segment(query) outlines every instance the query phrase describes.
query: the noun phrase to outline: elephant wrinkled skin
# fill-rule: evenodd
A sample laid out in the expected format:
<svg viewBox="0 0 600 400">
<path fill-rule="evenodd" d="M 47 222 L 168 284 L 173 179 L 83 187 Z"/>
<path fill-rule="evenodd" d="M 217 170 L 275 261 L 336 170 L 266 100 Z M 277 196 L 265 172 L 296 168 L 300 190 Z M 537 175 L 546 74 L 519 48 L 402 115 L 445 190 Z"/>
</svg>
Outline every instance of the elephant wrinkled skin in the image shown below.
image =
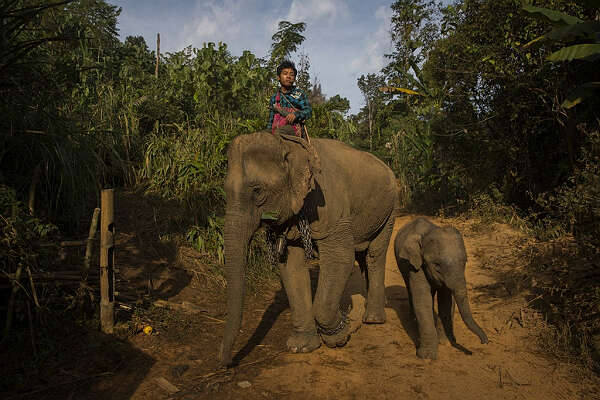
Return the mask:
<svg viewBox="0 0 600 400">
<path fill-rule="evenodd" d="M 339 308 L 341 297 L 354 264 L 356 255 L 360 253 L 367 282 L 367 300 L 363 321 L 367 323 L 385 323 L 385 298 L 384 277 L 386 252 L 398 207 L 398 198 L 394 174 L 384 163 L 371 154 L 356 150 L 338 141 L 314 138 L 310 143 L 295 137 L 264 132 L 237 136 L 228 148 L 228 168 L 225 186 L 227 201 L 224 231 L 228 313 L 220 354 L 222 366 L 232 362 L 232 350 L 241 322 L 245 283 L 246 258 L 251 237 L 263 225 L 268 223 L 276 230 L 286 227 L 288 247 L 280 265 L 281 278 L 290 303 L 293 331 L 286 344 L 291 352 L 310 352 L 320 346 L 322 340 L 330 347 L 343 346 L 349 338 L 349 329 Z M 320 270 L 316 292 L 313 303 L 309 273 L 304 257 L 304 250 L 295 223 L 297 216 L 301 210 L 308 221 L 312 238 L 317 247 L 320 260 Z M 268 221 L 261 219 L 264 215 L 275 216 Z"/>
<path fill-rule="evenodd" d="M 487 336 L 473 319 L 469 304 L 464 273 L 467 257 L 462 235 L 452 226 L 440 227 L 423 218 L 418 218 L 403 227 L 397 232 L 394 245 L 397 264 L 403 276 L 409 296 L 410 306 L 417 320 L 419 335 L 417 356 L 421 358 L 437 359 L 438 343 L 448 339 L 455 344 L 452 322 L 455 300 L 462 318 L 468 328 L 479 337 L 482 344 L 488 342 Z M 433 307 L 433 298 L 437 292 L 438 312 L 441 322 L 435 318 Z"/>
</svg>

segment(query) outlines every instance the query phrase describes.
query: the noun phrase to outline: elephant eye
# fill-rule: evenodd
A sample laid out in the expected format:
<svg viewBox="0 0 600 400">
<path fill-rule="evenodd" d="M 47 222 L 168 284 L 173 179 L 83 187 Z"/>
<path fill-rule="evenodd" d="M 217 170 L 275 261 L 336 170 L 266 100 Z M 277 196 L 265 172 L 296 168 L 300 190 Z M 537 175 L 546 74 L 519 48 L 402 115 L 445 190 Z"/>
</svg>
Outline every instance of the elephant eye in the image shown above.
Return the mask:
<svg viewBox="0 0 600 400">
<path fill-rule="evenodd" d="M 255 186 L 253 187 L 252 188 L 252 194 L 254 198 L 256 203 L 259 205 L 263 204 L 266 200 L 266 195 L 262 188 L 259 186 Z"/>
</svg>

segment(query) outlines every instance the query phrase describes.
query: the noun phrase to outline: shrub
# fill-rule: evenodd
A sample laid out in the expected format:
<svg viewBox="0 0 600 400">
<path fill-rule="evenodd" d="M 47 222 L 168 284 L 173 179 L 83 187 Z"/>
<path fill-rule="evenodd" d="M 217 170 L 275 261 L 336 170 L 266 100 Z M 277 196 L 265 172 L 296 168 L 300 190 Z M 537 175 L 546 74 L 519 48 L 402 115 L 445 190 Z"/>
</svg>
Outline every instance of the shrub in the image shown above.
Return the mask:
<svg viewBox="0 0 600 400">
<path fill-rule="evenodd" d="M 37 218 L 31 216 L 23 203 L 18 201 L 14 190 L 0 183 L 0 268 L 4 274 L 16 273 L 18 269 L 28 268 L 35 271 L 45 267 L 49 267 L 49 263 L 52 258 L 52 253 L 56 253 L 56 244 L 58 229 L 55 225 L 44 222 Z"/>
</svg>

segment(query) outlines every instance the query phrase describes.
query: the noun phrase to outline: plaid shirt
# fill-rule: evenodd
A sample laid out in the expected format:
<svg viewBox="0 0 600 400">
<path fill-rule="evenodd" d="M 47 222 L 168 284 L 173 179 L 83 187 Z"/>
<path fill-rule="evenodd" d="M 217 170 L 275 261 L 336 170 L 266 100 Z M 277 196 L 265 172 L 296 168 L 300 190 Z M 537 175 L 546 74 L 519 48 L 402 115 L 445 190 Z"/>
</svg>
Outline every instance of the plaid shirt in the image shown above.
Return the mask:
<svg viewBox="0 0 600 400">
<path fill-rule="evenodd" d="M 292 87 L 291 91 L 284 94 L 280 94 L 280 100 L 279 105 L 282 107 L 292 107 L 298 110 L 294 112 L 296 119 L 295 123 L 299 123 L 303 124 L 312 114 L 312 110 L 309 104 L 308 99 L 304 92 L 300 89 L 296 87 Z M 277 92 L 270 98 L 269 108 L 271 109 L 268 123 L 266 129 L 270 131 L 272 126 L 275 111 L 272 109 L 276 103 Z M 288 98 L 291 101 L 287 101 Z"/>
</svg>

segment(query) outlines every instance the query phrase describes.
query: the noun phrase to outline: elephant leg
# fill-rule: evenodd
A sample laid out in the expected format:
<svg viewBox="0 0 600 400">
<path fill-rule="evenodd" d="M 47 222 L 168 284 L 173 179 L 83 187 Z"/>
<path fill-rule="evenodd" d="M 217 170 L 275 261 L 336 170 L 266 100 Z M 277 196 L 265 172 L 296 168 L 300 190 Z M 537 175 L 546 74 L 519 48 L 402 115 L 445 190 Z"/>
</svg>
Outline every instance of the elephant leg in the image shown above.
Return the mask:
<svg viewBox="0 0 600 400">
<path fill-rule="evenodd" d="M 367 298 L 363 320 L 364 323 L 382 324 L 386 322 L 385 305 L 385 267 L 387 251 L 394 223 L 393 218 L 390 218 L 371 243 L 368 248 L 366 260 L 367 260 L 367 271 L 368 275 Z"/>
<path fill-rule="evenodd" d="M 410 288 L 410 274 L 409 272 L 411 267 L 409 266 L 407 261 L 401 260 L 397 263 L 404 280 L 409 304 L 409 310 L 413 318 L 415 317 L 414 304 L 413 306 L 412 296 Z"/>
<path fill-rule="evenodd" d="M 332 233 L 326 238 L 319 241 L 320 270 L 317 290 L 313 306 L 314 316 L 318 324 L 322 339 L 330 347 L 342 347 L 349 339 L 349 325 L 340 311 L 340 300 L 354 265 L 355 255 L 350 221 L 339 221 Z"/>
<path fill-rule="evenodd" d="M 355 259 L 357 262 L 359 266 L 362 275 L 365 281 L 366 286 L 368 289 L 369 283 L 368 279 L 369 279 L 367 268 L 366 251 L 363 251 L 355 253 Z"/>
<path fill-rule="evenodd" d="M 432 288 L 431 292 L 432 300 L 432 305 L 436 304 L 435 303 L 436 295 L 437 293 L 438 307 L 438 312 L 436 313 L 435 307 L 432 311 L 438 339 L 438 344 L 445 344 L 449 341 L 445 334 L 443 322 L 441 316 L 439 307 L 440 301 L 440 297 L 441 295 L 439 289 Z"/>
<path fill-rule="evenodd" d="M 432 292 L 429 283 L 422 270 L 417 271 L 410 271 L 410 290 L 415 314 L 419 331 L 419 343 L 416 355 L 420 358 L 437 359 L 438 345 L 438 341 L 436 329 L 434 321 Z"/>
<path fill-rule="evenodd" d="M 450 341 L 452 344 L 456 341 L 453 330 L 454 300 L 450 289 L 443 287 L 438 290 L 437 298 L 438 304 L 438 313 L 441 324 L 438 324 L 438 334 L 440 343 Z"/>
<path fill-rule="evenodd" d="M 431 288 L 432 308 L 432 312 L 438 340 L 439 344 L 445 343 L 446 338 L 443 329 L 439 313 L 436 313 L 435 307 L 436 293 L 439 295 L 437 288 Z M 437 301 L 439 302 L 439 296 Z"/>
<path fill-rule="evenodd" d="M 293 331 L 287 342 L 287 347 L 290 352 L 295 353 L 308 353 L 318 348 L 321 344 L 321 340 L 317 334 L 314 320 L 312 314 L 311 282 L 310 281 L 309 271 L 305 264 L 304 253 L 304 249 L 300 247 L 288 246 L 287 264 L 280 264 L 280 275 L 287 294 L 291 312 Z"/>
</svg>

